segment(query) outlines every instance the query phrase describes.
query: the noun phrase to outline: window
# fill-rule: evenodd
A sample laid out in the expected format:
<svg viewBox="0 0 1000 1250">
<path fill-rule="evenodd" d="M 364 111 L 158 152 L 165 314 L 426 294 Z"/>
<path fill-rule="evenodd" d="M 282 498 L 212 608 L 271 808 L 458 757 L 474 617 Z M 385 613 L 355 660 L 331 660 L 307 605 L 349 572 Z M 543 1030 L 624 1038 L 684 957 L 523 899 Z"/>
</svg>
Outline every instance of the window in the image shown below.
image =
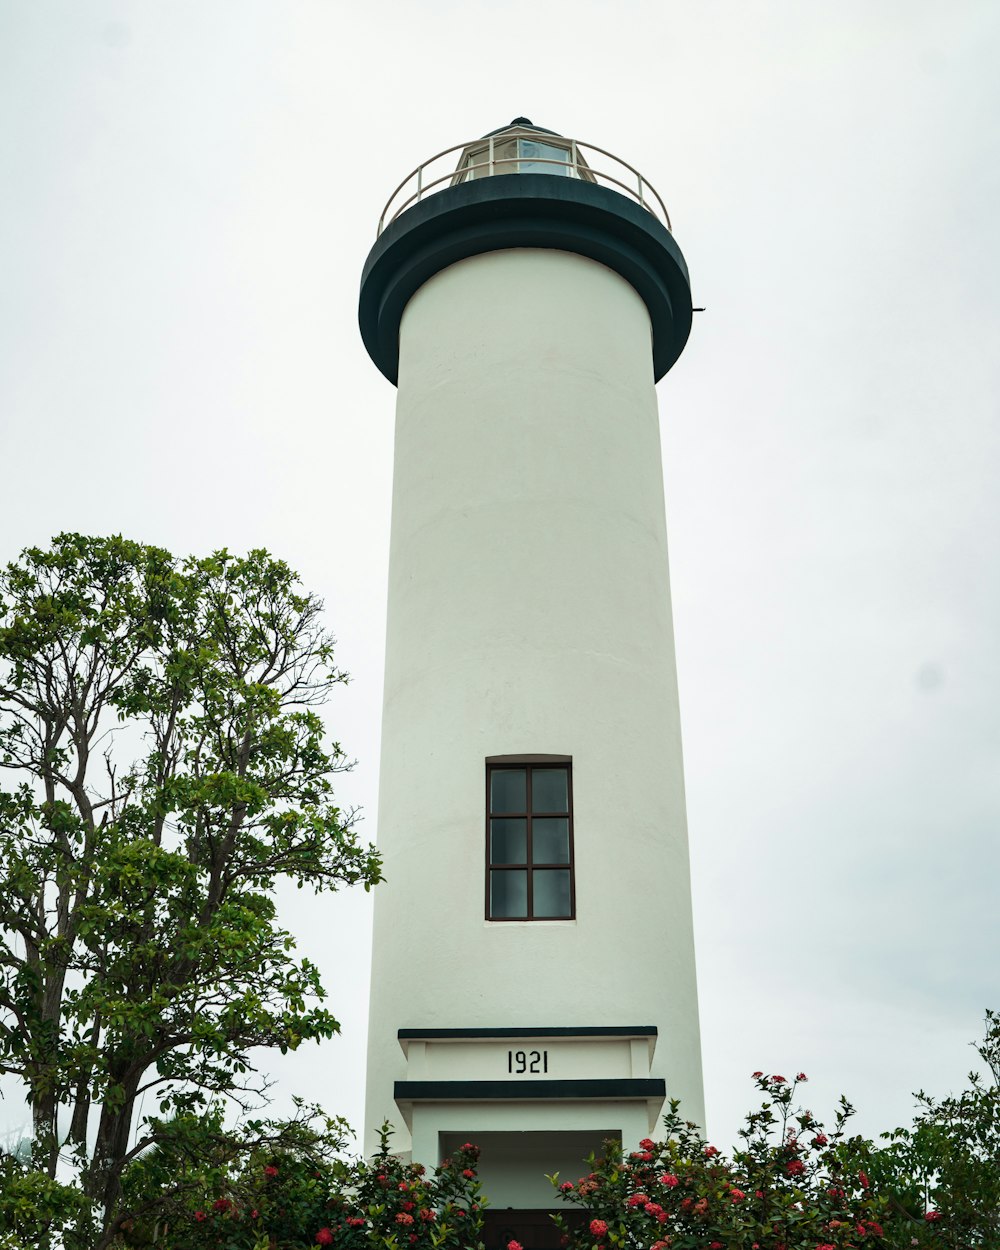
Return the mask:
<svg viewBox="0 0 1000 1250">
<path fill-rule="evenodd" d="M 572 919 L 575 915 L 573 862 L 571 768 L 568 759 L 496 759 L 487 762 L 487 852 L 486 915 L 489 920 L 545 920 Z"/>
</svg>

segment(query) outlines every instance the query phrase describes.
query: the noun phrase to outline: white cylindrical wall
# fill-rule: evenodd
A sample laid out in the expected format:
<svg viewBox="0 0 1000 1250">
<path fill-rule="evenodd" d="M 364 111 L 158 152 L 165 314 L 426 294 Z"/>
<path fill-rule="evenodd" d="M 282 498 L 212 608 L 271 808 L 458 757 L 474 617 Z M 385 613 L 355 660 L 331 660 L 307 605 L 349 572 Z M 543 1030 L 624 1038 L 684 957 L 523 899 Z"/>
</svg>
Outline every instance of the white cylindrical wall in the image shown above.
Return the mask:
<svg viewBox="0 0 1000 1250">
<path fill-rule="evenodd" d="M 378 840 L 388 881 L 376 890 L 365 1146 L 384 1118 L 396 1124 L 395 1149 L 407 1149 L 409 1137 L 393 1099 L 393 1082 L 407 1077 L 398 1028 L 658 1026 L 653 1068 L 688 1118 L 704 1122 L 682 763 L 657 412 L 647 307 L 626 280 L 596 262 L 568 253 L 524 248 L 462 259 L 429 279 L 408 303 L 401 325 Z M 572 756 L 577 919 L 547 922 L 488 922 L 485 915 L 485 759 L 534 753 Z"/>
</svg>

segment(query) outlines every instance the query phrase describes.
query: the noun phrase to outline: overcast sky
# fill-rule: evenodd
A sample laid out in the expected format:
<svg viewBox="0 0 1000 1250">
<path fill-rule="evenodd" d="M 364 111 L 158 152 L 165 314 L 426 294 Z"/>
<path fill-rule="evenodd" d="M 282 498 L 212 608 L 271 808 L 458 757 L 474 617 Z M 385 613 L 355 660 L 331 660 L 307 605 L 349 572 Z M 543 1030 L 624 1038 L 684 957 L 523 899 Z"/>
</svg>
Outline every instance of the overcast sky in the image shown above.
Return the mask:
<svg viewBox="0 0 1000 1250">
<path fill-rule="evenodd" d="M 754 1098 L 751 1070 L 810 1073 L 809 1107 L 822 1118 L 843 1090 L 870 1134 L 906 1120 L 918 1086 L 940 1093 L 962 1082 L 986 1006 L 1000 1007 L 1000 590 L 999 237 L 1000 208 L 1000 8 L 994 0 L 724 0 L 330 3 L 317 0 L 0 0 L 0 559 L 63 530 L 124 534 L 184 553 L 268 546 L 323 596 L 352 684 L 329 709 L 330 728 L 359 762 L 341 790 L 375 832 L 394 391 L 366 357 L 355 326 L 358 279 L 385 198 L 421 159 L 524 114 L 539 124 L 609 149 L 640 168 L 666 200 L 702 313 L 682 360 L 659 385 L 686 766 L 709 1133 L 726 1146 Z M 324 970 L 343 1038 L 274 1064 L 280 1106 L 299 1091 L 360 1122 L 371 914 L 364 896 L 308 902 L 294 893 L 284 916 Z M 639 916 L 624 940 L 635 976 L 649 959 Z M 8 1097 L 3 1124 L 23 1114 Z"/>
</svg>

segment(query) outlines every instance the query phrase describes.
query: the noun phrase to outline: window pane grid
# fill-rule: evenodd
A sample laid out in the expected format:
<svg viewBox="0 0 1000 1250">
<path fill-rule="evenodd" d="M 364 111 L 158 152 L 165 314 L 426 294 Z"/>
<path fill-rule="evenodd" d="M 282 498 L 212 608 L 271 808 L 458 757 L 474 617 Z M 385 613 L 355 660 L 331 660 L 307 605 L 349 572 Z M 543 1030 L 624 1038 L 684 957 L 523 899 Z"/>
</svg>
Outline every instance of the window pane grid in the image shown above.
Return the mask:
<svg viewBox="0 0 1000 1250">
<path fill-rule="evenodd" d="M 551 920 L 572 919 L 575 915 L 575 876 L 573 868 L 572 808 L 569 764 L 487 765 L 487 878 L 486 915 L 489 920 Z"/>
</svg>

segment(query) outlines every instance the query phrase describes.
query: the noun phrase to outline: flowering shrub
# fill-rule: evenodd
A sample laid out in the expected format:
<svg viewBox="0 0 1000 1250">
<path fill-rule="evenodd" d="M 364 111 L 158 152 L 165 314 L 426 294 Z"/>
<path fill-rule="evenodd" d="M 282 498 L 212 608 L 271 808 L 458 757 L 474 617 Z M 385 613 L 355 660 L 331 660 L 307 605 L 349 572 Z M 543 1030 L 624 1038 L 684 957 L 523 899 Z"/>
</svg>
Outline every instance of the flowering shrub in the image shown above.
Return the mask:
<svg viewBox="0 0 1000 1250">
<path fill-rule="evenodd" d="M 575 1182 L 557 1182 L 559 1197 L 584 1209 L 587 1217 L 580 1227 L 557 1218 L 570 1250 L 850 1250 L 879 1243 L 884 1236 L 885 1199 L 874 1195 L 860 1161 L 859 1140 L 846 1137 L 845 1125 L 853 1110 L 843 1101 L 829 1135 L 809 1111 L 792 1111 L 797 1088 L 807 1079 L 802 1072 L 794 1080 L 754 1073 L 755 1082 L 764 1099 L 761 1108 L 747 1117 L 740 1147 L 730 1159 L 703 1139 L 694 1125 L 681 1119 L 675 1101 L 664 1120 L 665 1140 L 645 1139 L 625 1158 L 616 1142 L 606 1143 L 604 1158 L 594 1161 L 592 1172 Z"/>
<path fill-rule="evenodd" d="M 406 1163 L 389 1152 L 389 1132 L 383 1128 L 380 1152 L 371 1160 L 350 1162 L 324 1156 L 320 1141 L 303 1141 L 303 1148 L 252 1154 L 238 1169 L 204 1169 L 208 1187 L 187 1190 L 168 1221 L 150 1227 L 137 1218 L 128 1218 L 120 1229 L 121 1247 L 157 1246 L 177 1250 L 310 1250 L 317 1245 L 345 1250 L 473 1250 L 480 1246 L 483 1202 L 476 1173 L 479 1149 L 469 1142 L 428 1175 L 422 1165 Z"/>
</svg>

